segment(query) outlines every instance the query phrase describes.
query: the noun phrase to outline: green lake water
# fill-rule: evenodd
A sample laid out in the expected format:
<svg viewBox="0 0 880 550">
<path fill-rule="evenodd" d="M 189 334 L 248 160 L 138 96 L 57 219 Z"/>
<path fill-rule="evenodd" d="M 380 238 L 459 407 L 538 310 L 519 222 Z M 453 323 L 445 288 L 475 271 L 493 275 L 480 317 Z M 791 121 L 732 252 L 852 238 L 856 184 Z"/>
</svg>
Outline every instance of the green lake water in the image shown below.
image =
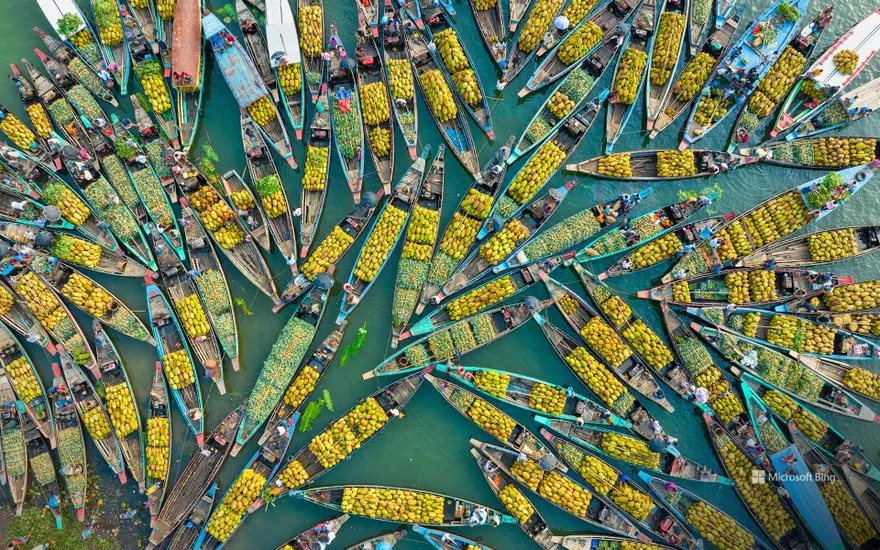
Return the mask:
<svg viewBox="0 0 880 550">
<path fill-rule="evenodd" d="M 469 437 L 489 441 L 489 436 L 452 409 L 427 383 L 405 408 L 406 418 L 389 424 L 386 431 L 315 484 L 381 484 L 423 489 L 464 497 L 500 508 L 469 453 Z M 322 411 L 310 433 L 297 433 L 290 448 L 296 452 L 329 423 L 390 379 L 363 381 L 360 376 L 390 354 L 389 341 L 392 295 L 399 248 L 369 294 L 351 316 L 345 343 L 353 341 L 357 328 L 366 322 L 370 333 L 361 354 L 340 368 L 336 361 L 314 395 L 328 389 L 336 412 Z M 246 299 L 254 316 L 239 315 L 242 371 L 234 372 L 226 361 L 227 396 L 220 396 L 209 383 L 201 382 L 206 404 L 206 433 L 248 394 L 276 337 L 293 310 L 289 307 L 273 315 L 270 303 L 227 263 L 226 270 L 234 296 Z M 640 206 L 639 214 L 675 202 L 677 192 L 719 184 L 725 193 L 713 208 L 716 212 L 742 211 L 782 190 L 822 174 L 767 166 L 752 166 L 709 180 L 656 183 L 654 193 Z M 588 393 L 555 355 L 536 324 L 530 323 L 514 335 L 464 357 L 464 364 L 500 368 L 572 386 Z M 207 86 L 199 144 L 210 143 L 220 156 L 218 171 L 244 170 L 236 104 L 209 53 Z M 283 499 L 272 510 L 252 515 L 227 546 L 230 550 L 275 547 L 334 513 L 316 505 Z M 27 57 L 36 63 L 33 47 L 44 47 L 31 27 L 51 28 L 33 0 L 5 0 L 0 6 L 0 67 Z M 520 135 L 547 92 L 518 101 L 515 94 L 529 78 L 526 73 L 511 83 L 502 100 L 490 100 L 497 141 L 493 144 L 471 123 L 482 165 L 511 134 Z M 648 404 L 666 430 L 679 438 L 679 447 L 685 455 L 720 471 L 700 419 L 692 407 L 677 397 L 670 397 L 677 410 L 674 416 Z M 880 222 L 880 183 L 873 183 L 810 230 Z M 111 332 L 122 354 L 144 413 L 156 356 L 151 347 Z M 638 183 L 614 183 L 583 178 L 556 215 L 556 220 L 620 193 L 647 187 Z M 454 20 L 474 60 L 487 92 L 492 96 L 497 73 L 482 45 L 466 1 L 453 0 L 459 15 Z M 320 239 L 354 206 L 334 151 L 328 200 L 318 233 Z M 680 137 L 680 122 L 649 144 L 645 140 L 642 99 L 615 151 L 676 147 Z M 662 268 L 643 274 L 610 281 L 649 322 L 660 328 L 658 307 L 634 298 L 636 291 L 647 288 L 663 274 Z M 743 521 L 754 534 L 759 532 L 731 488 L 685 482 L 681 483 Z M 487 527 L 459 531 L 496 549 L 529 548 L 533 543 L 514 525 L 494 529 Z M 867 457 L 878 460 L 878 427 L 823 413 L 823 417 L 866 448 Z M 348 51 L 354 51 L 356 15 L 353 0 L 326 1 L 326 22 L 336 21 Z M 446 203 L 441 216 L 441 228 L 472 180 L 453 156 L 447 152 Z M 821 48 L 870 12 L 872 2 L 839 2 Z M 145 294 L 140 280 L 94 276 L 145 318 Z M 396 525 L 355 518 L 344 527 L 333 547 L 338 548 L 395 529 Z M 102 494 L 116 495 L 132 504 L 139 498 L 133 481 L 121 488 L 89 442 L 90 464 L 100 474 Z M 174 408 L 173 475 L 180 474 L 196 446 Z M 589 527 L 534 496 L 533 501 L 557 534 L 589 531 Z M 877 277 L 877 256 L 835 264 L 832 270 L 864 280 Z M 603 145 L 604 114 L 571 160 L 581 160 L 600 154 Z M 227 461 L 219 477 L 221 491 L 226 489 L 257 447 L 253 441 L 235 458 Z M 436 147 L 443 141 L 419 98 L 419 144 Z M 342 295 L 337 286 L 316 337 L 315 345 L 332 330 Z M 279 163 L 291 202 L 299 202 L 301 173 Z M 21 117 L 24 113 L 12 82 L 0 83 L 0 101 Z M 876 136 L 880 131 L 880 119 L 874 116 L 847 129 L 851 135 Z M 724 149 L 731 121 L 698 144 L 700 148 Z M 124 547 L 134 548 L 136 538 L 146 539 L 145 522 L 124 528 Z M 30 348 L 45 383 L 51 382 L 50 359 L 42 350 Z M 279 253 L 269 259 L 280 291 L 289 279 Z M 402 140 L 398 134 L 395 181 L 410 165 Z M 356 248 L 338 265 L 337 278 L 344 283 L 356 257 Z M 749 1 L 745 22 L 765 10 L 770 0 Z M 554 277 L 582 292 L 571 270 L 558 270 Z M 380 185 L 368 160 L 364 190 L 377 190 Z M 535 431 L 539 428 L 526 413 L 507 407 L 506 411 Z M 859 85 L 880 74 L 877 60 L 857 79 Z M 410 534 L 399 548 L 425 547 L 425 541 Z M 304 165 L 304 144 L 295 144 L 297 162 Z M 547 312 L 552 322 L 563 327 L 562 319 L 555 310 Z M 557 173 L 550 185 L 557 186 L 571 176 Z M 808 8 L 808 18 L 826 5 L 815 2 Z M 529 293 L 546 298 L 544 287 L 537 286 Z M 607 87 L 611 81 L 608 73 L 595 89 Z M 509 180 L 525 162 L 521 160 L 508 173 Z M 594 264 L 596 272 L 607 268 L 609 260 Z M 213 10 L 224 5 L 219 1 L 207 2 Z M 230 29 L 239 32 L 234 20 Z"/>
</svg>

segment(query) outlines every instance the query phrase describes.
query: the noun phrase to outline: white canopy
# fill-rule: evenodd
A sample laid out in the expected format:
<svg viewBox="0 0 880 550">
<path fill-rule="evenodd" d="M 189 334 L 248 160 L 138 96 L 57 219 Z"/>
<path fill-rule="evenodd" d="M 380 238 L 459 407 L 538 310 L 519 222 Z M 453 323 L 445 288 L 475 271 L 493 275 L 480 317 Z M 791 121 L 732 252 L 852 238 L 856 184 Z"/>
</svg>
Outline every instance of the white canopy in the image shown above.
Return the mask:
<svg viewBox="0 0 880 550">
<path fill-rule="evenodd" d="M 277 67 L 285 63 L 290 64 L 301 62 L 301 57 L 295 20 L 288 0 L 266 0 L 266 36 L 269 56 L 272 67 Z"/>
<path fill-rule="evenodd" d="M 58 22 L 65 14 L 74 13 L 83 19 L 83 16 L 74 0 L 36 0 L 39 6 L 55 31 L 58 32 Z M 86 26 L 84 22 L 80 27 L 74 31 L 77 32 Z M 61 36 L 65 41 L 69 36 Z"/>
</svg>

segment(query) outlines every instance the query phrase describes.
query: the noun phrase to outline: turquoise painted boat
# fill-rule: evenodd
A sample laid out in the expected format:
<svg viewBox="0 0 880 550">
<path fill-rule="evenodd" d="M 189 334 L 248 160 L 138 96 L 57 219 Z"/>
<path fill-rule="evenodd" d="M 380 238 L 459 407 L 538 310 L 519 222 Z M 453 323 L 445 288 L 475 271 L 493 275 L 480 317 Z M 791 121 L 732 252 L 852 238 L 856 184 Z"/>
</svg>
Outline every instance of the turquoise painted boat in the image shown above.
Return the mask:
<svg viewBox="0 0 880 550">
<path fill-rule="evenodd" d="M 423 536 L 428 542 L 429 546 L 438 550 L 447 550 L 450 548 L 466 548 L 476 550 L 493 550 L 492 548 L 481 543 L 454 533 L 433 529 L 426 528 L 419 525 L 413 525 L 412 528 L 414 532 Z"/>
<path fill-rule="evenodd" d="M 375 547 L 381 543 L 387 544 L 391 547 L 395 546 L 401 539 L 405 538 L 407 531 L 404 529 L 395 532 L 374 537 L 367 539 L 347 548 L 346 550 L 368 550 Z"/>
<path fill-rule="evenodd" d="M 153 495 L 155 499 L 149 507 L 151 528 L 155 525 L 167 492 L 170 476 L 170 466 L 172 459 L 172 450 L 173 432 L 168 388 L 161 361 L 156 361 L 155 372 L 152 382 L 148 406 L 147 433 L 151 431 L 157 434 L 159 439 L 156 443 L 161 443 L 163 434 L 167 443 L 164 454 L 159 454 L 162 445 L 152 445 L 153 451 L 157 453 L 155 462 L 150 460 L 151 456 L 147 454 L 144 461 L 146 474 L 145 483 L 146 487 L 151 488 L 158 483 L 159 487 L 155 490 Z M 152 439 L 148 435 L 145 440 L 147 446 L 151 446 Z M 164 472 L 158 471 L 161 464 L 165 465 Z"/>
<path fill-rule="evenodd" d="M 75 0 L 37 0 L 37 4 L 44 14 L 49 23 L 64 43 L 73 50 L 97 73 L 101 68 L 101 64 L 105 60 L 104 51 L 100 46 L 96 35 Z M 68 20 L 72 20 L 75 24 L 68 24 L 64 17 Z M 77 47 L 74 42 L 82 45 Z"/>
<path fill-rule="evenodd" d="M 25 309 L 16 303 L 11 311 L 3 316 L 4 323 L 0 323 L 0 346 L 7 352 L 0 356 L 0 365 L 8 378 L 17 398 L 23 408 L 23 412 L 29 418 L 32 425 L 54 449 L 56 445 L 52 405 L 47 398 L 45 388 L 33 362 L 24 347 L 7 326 L 6 318 L 10 316 L 15 309 Z M 1 284 L 5 290 L 9 288 Z"/>
<path fill-rule="evenodd" d="M 269 4 L 265 13 L 266 19 L 266 38 L 270 62 L 277 80 L 280 84 L 279 89 L 282 105 L 294 131 L 296 140 L 302 140 L 306 109 L 303 61 L 295 19 L 288 0 L 268 0 Z M 285 75 L 299 80 L 299 91 L 289 88 L 285 92 Z M 316 117 L 321 114 L 315 112 Z"/>
<path fill-rule="evenodd" d="M 124 23 L 119 0 L 89 0 L 97 26 L 99 41 L 103 49 L 108 71 L 116 63 L 116 70 L 110 71 L 119 86 L 121 95 L 127 95 L 131 66 L 129 54 L 128 43 L 124 38 Z"/>
<path fill-rule="evenodd" d="M 167 550 L 191 550 L 194 546 L 206 521 L 211 514 L 216 495 L 218 488 L 218 483 L 215 481 L 204 495 L 193 506 L 186 519 L 177 530 L 167 548 Z"/>
<path fill-rule="evenodd" d="M 327 49 L 331 56 L 330 60 L 326 62 L 328 95 L 332 125 L 335 129 L 333 136 L 338 157 L 343 168 L 343 173 L 355 203 L 359 203 L 362 190 L 365 158 L 364 149 L 366 145 L 358 80 L 346 52 L 334 22 L 330 22 L 329 29 L 330 38 Z M 341 105 L 347 101 L 348 107 L 345 111 Z"/>
</svg>

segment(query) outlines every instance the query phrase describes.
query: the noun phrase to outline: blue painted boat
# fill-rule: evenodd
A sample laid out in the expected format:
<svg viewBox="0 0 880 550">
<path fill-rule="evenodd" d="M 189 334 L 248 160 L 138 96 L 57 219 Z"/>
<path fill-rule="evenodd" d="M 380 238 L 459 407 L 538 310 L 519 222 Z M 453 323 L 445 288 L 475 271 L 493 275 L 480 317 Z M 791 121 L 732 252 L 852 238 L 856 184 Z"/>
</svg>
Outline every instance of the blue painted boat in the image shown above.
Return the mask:
<svg viewBox="0 0 880 550">
<path fill-rule="evenodd" d="M 853 90 L 830 100 L 825 108 L 813 115 L 783 137 L 787 141 L 802 137 L 812 137 L 821 135 L 831 131 L 842 129 L 880 109 L 880 78 L 876 78 Z"/>
<path fill-rule="evenodd" d="M 204 495 L 193 506 L 186 519 L 177 530 L 167 548 L 167 550 L 191 550 L 199 536 L 202 528 L 211 514 L 219 484 L 215 481 Z"/>
<path fill-rule="evenodd" d="M 423 536 L 428 542 L 429 546 L 438 550 L 447 550 L 450 548 L 466 548 L 469 550 L 493 550 L 492 548 L 481 543 L 454 533 L 435 529 L 426 528 L 419 525 L 413 525 L 412 528 L 414 532 Z"/>
<path fill-rule="evenodd" d="M 99 41 L 104 51 L 104 58 L 109 68 L 114 62 L 117 66 L 116 70 L 110 71 L 119 86 L 121 95 L 128 95 L 127 91 L 131 67 L 127 36 L 131 31 L 126 29 L 119 0 L 90 0 L 92 11 L 97 24 Z M 107 44 L 101 39 L 102 21 L 106 21 L 108 33 L 118 22 L 119 41 L 114 44 Z M 99 14 L 99 9 L 106 9 L 106 11 Z"/>
<path fill-rule="evenodd" d="M 365 140 L 358 82 L 355 75 L 356 60 L 348 58 L 335 24 L 330 22 L 330 37 L 327 49 L 332 58 L 327 62 L 327 81 L 330 104 L 331 122 L 335 129 L 333 137 L 345 179 L 352 193 L 355 204 L 359 203 L 363 182 L 365 155 Z M 352 129 L 356 135 L 342 135 L 343 129 Z M 347 103 L 347 110 L 342 108 L 343 103 Z M 352 117 L 355 120 L 344 120 Z"/>
<path fill-rule="evenodd" d="M 101 70 L 101 64 L 105 61 L 104 50 L 100 46 L 96 34 L 93 30 L 77 4 L 76 0 L 37 0 L 37 4 L 40 8 L 48 21 L 60 38 L 66 45 L 74 50 L 96 73 Z M 62 28 L 60 22 L 66 15 L 69 20 L 71 15 L 75 15 L 79 20 L 79 25 Z M 76 42 L 86 45 L 80 47 L 76 46 L 70 38 L 77 36 Z"/>
</svg>

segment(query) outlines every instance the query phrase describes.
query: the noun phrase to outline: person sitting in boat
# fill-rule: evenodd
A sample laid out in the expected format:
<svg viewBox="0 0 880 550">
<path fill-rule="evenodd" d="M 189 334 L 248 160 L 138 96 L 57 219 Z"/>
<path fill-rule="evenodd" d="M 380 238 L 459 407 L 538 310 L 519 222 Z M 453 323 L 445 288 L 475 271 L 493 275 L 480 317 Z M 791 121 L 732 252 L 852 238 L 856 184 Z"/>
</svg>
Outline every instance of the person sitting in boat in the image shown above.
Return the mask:
<svg viewBox="0 0 880 550">
<path fill-rule="evenodd" d="M 249 21 L 245 19 L 240 19 L 239 22 L 241 31 L 245 34 L 256 34 L 259 30 L 257 25 L 255 21 Z"/>
<path fill-rule="evenodd" d="M 478 505 L 473 511 L 468 521 L 469 525 L 472 527 L 478 525 L 484 525 L 488 520 L 488 513 L 484 507 Z"/>
<path fill-rule="evenodd" d="M 464 542 L 455 538 L 449 533 L 444 533 L 441 537 L 441 542 L 446 545 L 450 547 L 450 548 L 459 549 L 464 547 Z"/>
</svg>

